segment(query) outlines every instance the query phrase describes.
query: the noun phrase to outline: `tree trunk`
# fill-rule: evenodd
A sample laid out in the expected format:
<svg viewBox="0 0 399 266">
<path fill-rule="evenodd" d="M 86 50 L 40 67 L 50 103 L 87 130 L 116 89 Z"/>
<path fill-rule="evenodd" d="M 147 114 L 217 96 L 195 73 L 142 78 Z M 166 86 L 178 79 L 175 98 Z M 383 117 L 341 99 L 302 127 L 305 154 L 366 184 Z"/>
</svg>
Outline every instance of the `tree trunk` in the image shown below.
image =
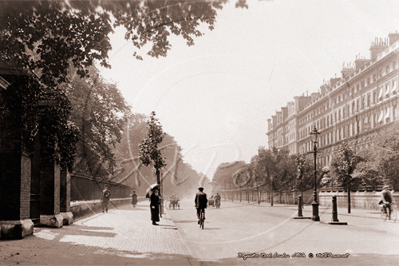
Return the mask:
<svg viewBox="0 0 399 266">
<path fill-rule="evenodd" d="M 350 187 L 350 180 L 348 176 L 347 191 L 349 192 L 347 193 L 348 199 L 348 213 L 351 213 L 351 205 L 350 192 L 351 188 Z"/>
<path fill-rule="evenodd" d="M 161 191 L 162 193 L 162 189 L 160 177 L 160 172 L 159 168 L 156 168 L 156 171 L 157 183 L 159 187 L 159 196 L 161 200 L 160 201 L 160 217 L 162 217 L 163 209 L 163 201 Z"/>
</svg>

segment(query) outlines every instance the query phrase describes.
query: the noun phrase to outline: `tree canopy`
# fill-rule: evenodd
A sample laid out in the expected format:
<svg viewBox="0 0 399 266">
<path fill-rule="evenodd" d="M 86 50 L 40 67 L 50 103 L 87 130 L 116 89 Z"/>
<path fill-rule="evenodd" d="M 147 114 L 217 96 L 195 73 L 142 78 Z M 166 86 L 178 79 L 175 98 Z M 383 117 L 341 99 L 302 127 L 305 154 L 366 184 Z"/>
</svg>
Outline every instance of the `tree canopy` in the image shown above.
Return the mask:
<svg viewBox="0 0 399 266">
<path fill-rule="evenodd" d="M 94 67 L 90 67 L 90 78 L 86 78 L 82 79 L 77 76 L 72 77 L 70 83 L 64 86 L 67 95 L 71 102 L 72 107 L 70 120 L 79 127 L 80 137 L 77 145 L 75 171 L 98 178 L 110 178 L 113 174 L 113 170 L 115 166 L 115 160 L 113 148 L 121 140 L 125 122 L 130 113 L 130 108 L 123 97 L 115 84 L 105 81 L 100 75 L 98 70 Z"/>
<path fill-rule="evenodd" d="M 155 0 L 77 0 L 69 1 L 50 0 L 46 1 L 4 1 L 0 3 L 1 8 L 0 25 L 0 60 L 7 62 L 12 65 L 33 71 L 40 76 L 41 82 L 52 87 L 67 80 L 68 69 L 72 65 L 79 76 L 83 77 L 89 74 L 87 67 L 91 66 L 96 59 L 103 67 L 110 67 L 108 60 L 108 53 L 112 49 L 109 36 L 115 27 L 121 26 L 126 29 L 125 39 L 130 40 L 137 49 L 134 55 L 137 59 L 142 59 L 140 48 L 149 47 L 147 54 L 154 57 L 166 56 L 171 47 L 169 39 L 171 35 L 181 36 L 190 46 L 194 44 L 194 38 L 202 35 L 199 29 L 200 24 L 205 23 L 211 31 L 215 26 L 217 11 L 221 9 L 227 0 L 206 1 L 170 0 L 163 1 Z M 245 1 L 239 0 L 236 7 L 246 7 Z"/>
<path fill-rule="evenodd" d="M 146 48 L 147 54 L 153 57 L 166 56 L 171 47 L 169 39 L 171 35 L 182 36 L 189 46 L 194 44 L 194 38 L 202 35 L 199 29 L 201 23 L 208 25 L 210 29 L 214 28 L 218 9 L 222 9 L 227 0 L 206 1 L 170 0 L 163 1 L 153 0 L 62 0 L 32 1 L 0 1 L 0 63 L 4 63 L 17 74 L 25 77 L 7 80 L 11 83 L 10 90 L 4 92 L 2 105 L 0 109 L 2 118 L 13 114 L 12 110 L 17 109 L 22 118 L 20 122 L 24 142 L 28 148 L 32 146 L 33 139 L 39 128 L 40 112 L 48 114 L 42 121 L 40 128 L 43 133 L 43 145 L 48 155 L 58 163 L 71 167 L 78 139 L 78 128 L 71 119 L 71 103 L 66 94 L 74 95 L 61 84 L 67 83 L 76 76 L 87 79 L 90 75 L 90 68 L 97 60 L 103 67 L 109 67 L 108 54 L 111 49 L 109 35 L 115 28 L 120 26 L 126 29 L 125 39 L 130 40 L 137 50 L 133 55 L 136 59 L 142 59 L 142 48 Z M 112 144 L 119 139 L 118 129 L 121 125 L 113 118 L 108 120 L 104 117 L 111 115 L 104 100 L 104 111 L 95 110 L 91 112 L 90 121 L 81 124 L 82 138 L 95 144 L 90 152 L 92 156 L 86 156 L 92 161 L 102 154 L 107 160 L 106 164 L 112 166 L 112 156 L 105 144 Z M 44 99 L 57 101 L 54 106 L 39 107 L 39 102 Z M 235 7 L 247 7 L 245 0 L 239 0 Z M 115 97 L 115 90 L 108 86 L 107 91 Z M 96 168 L 104 170 L 101 175 L 105 175 L 107 167 Z M 95 127 L 88 130 L 87 123 Z M 108 113 L 101 118 L 101 113 Z M 117 109 L 124 106 L 113 106 Z M 89 168 L 95 167 L 89 163 Z M 69 75 L 72 68 L 74 73 Z"/>
</svg>

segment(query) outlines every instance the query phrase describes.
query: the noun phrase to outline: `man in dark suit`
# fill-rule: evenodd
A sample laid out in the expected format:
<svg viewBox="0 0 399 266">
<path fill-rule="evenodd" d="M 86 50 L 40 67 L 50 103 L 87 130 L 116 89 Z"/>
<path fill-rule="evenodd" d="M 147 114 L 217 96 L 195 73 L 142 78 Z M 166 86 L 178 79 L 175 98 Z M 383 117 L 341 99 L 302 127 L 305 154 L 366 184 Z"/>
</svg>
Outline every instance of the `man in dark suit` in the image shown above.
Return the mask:
<svg viewBox="0 0 399 266">
<path fill-rule="evenodd" d="M 195 202 L 195 206 L 197 210 L 197 215 L 198 219 L 200 219 L 200 213 L 202 209 L 205 215 L 205 210 L 207 207 L 207 202 L 208 202 L 206 193 L 203 192 L 203 187 L 199 187 L 198 190 L 200 191 L 196 193 Z M 198 220 L 198 224 L 200 221 L 200 220 Z"/>
<path fill-rule="evenodd" d="M 104 190 L 102 192 L 101 203 L 102 201 L 102 211 L 104 214 L 104 211 L 108 212 L 108 204 L 110 200 L 111 194 L 109 190 L 108 191 L 108 186 L 106 185 L 104 185 Z"/>
</svg>

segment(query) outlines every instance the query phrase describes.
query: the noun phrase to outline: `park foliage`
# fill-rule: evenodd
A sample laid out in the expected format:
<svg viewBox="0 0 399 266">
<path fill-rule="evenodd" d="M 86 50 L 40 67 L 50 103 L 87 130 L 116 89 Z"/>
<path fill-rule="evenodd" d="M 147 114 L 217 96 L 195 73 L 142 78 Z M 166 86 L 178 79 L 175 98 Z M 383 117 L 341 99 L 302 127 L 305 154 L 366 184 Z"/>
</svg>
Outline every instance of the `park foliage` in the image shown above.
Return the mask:
<svg viewBox="0 0 399 266">
<path fill-rule="evenodd" d="M 167 1 L 149 0 L 76 0 L 72 1 L 60 0 L 34 1 L 1 1 L 0 6 L 0 63 L 12 71 L 12 75 L 6 77 L 11 85 L 1 94 L 0 119 L 10 121 L 15 117 L 20 128 L 24 145 L 28 151 L 33 151 L 35 138 L 40 129 L 42 152 L 48 159 L 71 170 L 76 162 L 81 165 L 85 163 L 84 170 L 97 177 L 102 178 L 109 176 L 115 163 L 110 146 L 120 141 L 122 122 L 120 118 L 128 112 L 126 104 L 114 85 L 105 83 L 94 68 L 96 62 L 105 67 L 110 68 L 109 53 L 112 48 L 109 36 L 117 27 L 122 27 L 126 30 L 125 39 L 130 41 L 136 49 L 132 57 L 142 61 L 144 53 L 153 57 L 166 56 L 171 47 L 170 40 L 171 35 L 181 36 L 189 46 L 194 45 L 194 38 L 201 36 L 200 25 L 205 24 L 210 30 L 214 29 L 218 10 L 222 9 L 227 0 L 206 1 L 172 0 Z M 235 7 L 247 8 L 246 0 L 238 0 Z M 107 101 L 103 94 L 116 97 Z M 83 102 L 79 102 L 79 95 L 83 96 Z M 84 112 L 80 118 L 77 110 Z M 44 101 L 51 104 L 41 105 Z"/>
</svg>

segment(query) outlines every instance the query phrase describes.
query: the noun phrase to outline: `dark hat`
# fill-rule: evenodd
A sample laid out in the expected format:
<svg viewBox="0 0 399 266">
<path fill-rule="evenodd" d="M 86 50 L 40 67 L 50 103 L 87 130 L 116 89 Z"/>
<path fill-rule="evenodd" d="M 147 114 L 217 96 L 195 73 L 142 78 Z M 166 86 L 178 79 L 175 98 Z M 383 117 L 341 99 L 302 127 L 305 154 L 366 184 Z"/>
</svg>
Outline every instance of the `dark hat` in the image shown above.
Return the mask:
<svg viewBox="0 0 399 266">
<path fill-rule="evenodd" d="M 202 187 L 197 188 L 201 191 L 205 188 Z"/>
</svg>

